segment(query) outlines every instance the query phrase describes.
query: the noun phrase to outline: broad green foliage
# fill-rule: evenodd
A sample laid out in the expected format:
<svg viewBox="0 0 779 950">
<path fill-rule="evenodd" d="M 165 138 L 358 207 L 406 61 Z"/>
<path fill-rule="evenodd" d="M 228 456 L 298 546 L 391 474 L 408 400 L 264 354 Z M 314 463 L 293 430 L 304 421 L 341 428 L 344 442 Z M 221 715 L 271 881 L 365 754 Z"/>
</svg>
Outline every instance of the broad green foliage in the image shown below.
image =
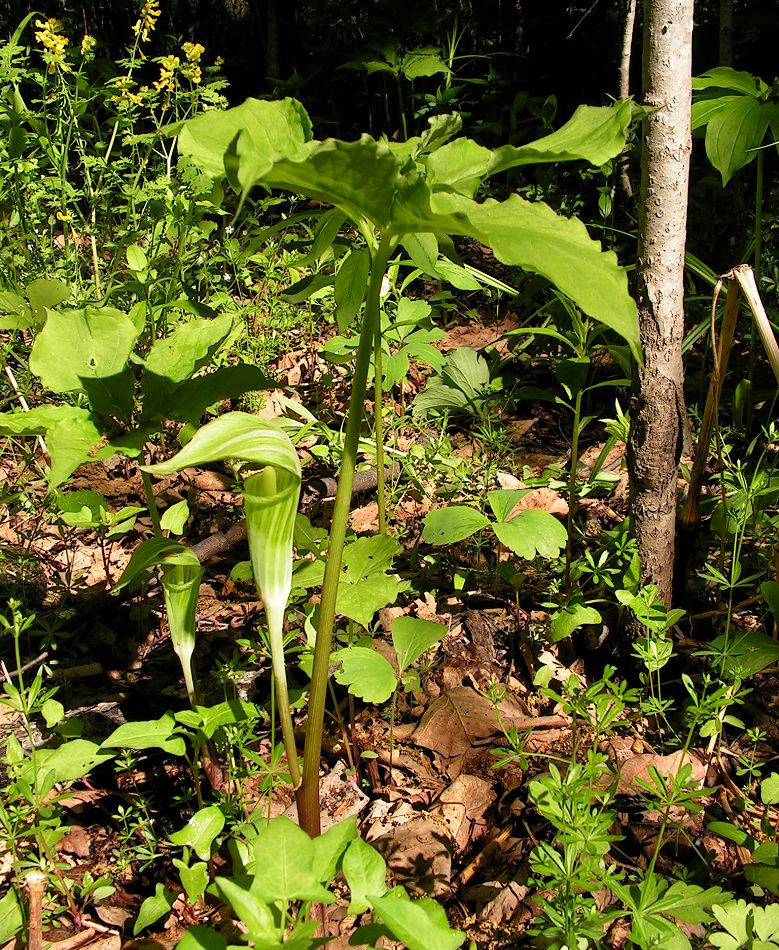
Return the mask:
<svg viewBox="0 0 779 950">
<path fill-rule="evenodd" d="M 394 619 L 392 626 L 391 637 L 396 656 L 397 671 L 383 655 L 364 645 L 351 646 L 335 652 L 333 659 L 340 665 L 335 674 L 336 681 L 348 687 L 349 691 L 367 702 L 378 703 L 386 702 L 404 679 L 406 672 L 420 657 L 442 639 L 446 632 L 445 625 L 405 616 Z"/>
<path fill-rule="evenodd" d="M 198 422 L 208 407 L 220 400 L 267 386 L 268 378 L 256 368 L 242 362 L 205 373 L 217 354 L 230 345 L 239 331 L 238 321 L 232 316 L 191 320 L 155 342 L 145 359 L 136 350 L 142 329 L 128 316 L 111 308 L 88 307 L 74 311 L 45 310 L 45 323 L 33 346 L 29 365 L 49 391 L 62 394 L 84 392 L 89 406 L 42 405 L 29 412 L 0 412 L 0 434 L 25 435 L 45 434 L 51 459 L 48 481 L 51 488 L 63 483 L 80 464 L 119 452 L 136 457 L 151 434 L 162 428 L 165 420 Z"/>
<path fill-rule="evenodd" d="M 179 151 L 215 178 L 226 175 L 244 197 L 255 183 L 303 194 L 338 207 L 360 230 L 375 229 L 384 237 L 414 233 L 470 236 L 493 248 L 499 260 L 546 276 L 577 303 L 583 311 L 617 331 L 628 342 L 636 358 L 640 356 L 636 308 L 628 294 L 625 275 L 612 252 L 604 252 L 578 220 L 561 218 L 543 203 L 531 204 L 515 194 L 504 202 L 473 200 L 474 189 L 492 173 L 492 165 L 500 170 L 543 157 L 548 161 L 596 156 L 601 161 L 619 154 L 625 143 L 624 131 L 632 116 L 632 106 L 622 102 L 608 109 L 579 113 L 567 128 L 515 155 L 504 152 L 498 157 L 464 139 L 449 143 L 442 159 L 435 159 L 437 141 L 421 137 L 397 146 L 364 135 L 356 142 L 311 139 L 311 124 L 301 106 L 293 100 L 262 102 L 251 100 L 227 112 L 205 114 L 185 123 L 179 138 Z M 589 132 L 599 129 L 597 150 L 584 146 Z"/>
<path fill-rule="evenodd" d="M 189 847 L 204 861 L 210 858 L 214 841 L 221 832 L 225 824 L 225 817 L 221 808 L 217 805 L 211 805 L 197 811 L 190 819 L 184 828 L 170 836 L 171 843 Z"/>
<path fill-rule="evenodd" d="M 22 909 L 15 891 L 11 888 L 0 900 L 0 940 L 7 942 L 21 929 L 23 922 L 23 918 Z"/>
<path fill-rule="evenodd" d="M 490 373 L 487 361 L 475 351 L 466 346 L 450 351 L 440 371 L 440 375 L 431 378 L 424 389 L 414 398 L 413 413 L 424 416 L 434 412 L 447 412 L 482 417 L 489 412 L 492 397 L 499 387 L 490 381 Z"/>
<path fill-rule="evenodd" d="M 777 82 L 770 86 L 758 77 L 726 67 L 717 67 L 693 79 L 694 100 L 692 114 L 692 130 L 705 128 L 705 145 L 708 158 L 721 175 L 723 186 L 727 184 L 735 172 L 755 159 L 770 125 L 773 142 L 779 141 L 779 104 L 776 100 Z"/>
<path fill-rule="evenodd" d="M 717 922 L 725 930 L 708 935 L 710 943 L 721 950 L 740 950 L 745 947 L 749 950 L 775 950 L 779 945 L 779 904 L 761 906 L 741 900 L 731 900 L 724 904 L 716 904 L 711 908 Z"/>
<path fill-rule="evenodd" d="M 297 825 L 282 816 L 268 823 L 253 839 L 243 874 L 236 873 L 235 879 L 216 877 L 214 888 L 221 898 L 228 903 L 246 928 L 244 938 L 255 946 L 271 950 L 308 950 L 322 943 L 314 935 L 318 922 L 309 918 L 310 908 L 305 905 L 292 926 L 288 924 L 291 901 L 331 903 L 336 899 L 329 886 L 342 869 L 351 892 L 350 913 L 360 914 L 372 910 L 383 922 L 383 926 L 369 925 L 372 945 L 381 936 L 399 940 L 411 950 L 456 950 L 465 939 L 465 934 L 451 929 L 441 906 L 428 898 L 412 902 L 402 888 L 387 890 L 385 861 L 380 854 L 359 837 L 355 819 L 347 819 L 313 840 Z M 227 940 L 216 931 L 200 926 L 191 928 L 177 945 L 180 950 L 228 950 Z M 366 945 L 359 930 L 353 941 L 357 945 Z M 162 894 L 158 894 L 155 909 L 159 909 Z"/>
<path fill-rule="evenodd" d="M 501 490 L 488 492 L 488 503 L 497 520 L 492 522 L 480 512 L 464 506 L 452 506 L 435 510 L 426 515 L 422 537 L 430 543 L 439 545 L 450 544 L 460 541 L 485 528 L 490 527 L 502 543 L 521 558 L 531 559 L 537 555 L 548 558 L 556 558 L 566 544 L 567 534 L 564 526 L 546 511 L 535 509 L 524 510 L 513 516 L 514 509 L 527 490 Z"/>
</svg>

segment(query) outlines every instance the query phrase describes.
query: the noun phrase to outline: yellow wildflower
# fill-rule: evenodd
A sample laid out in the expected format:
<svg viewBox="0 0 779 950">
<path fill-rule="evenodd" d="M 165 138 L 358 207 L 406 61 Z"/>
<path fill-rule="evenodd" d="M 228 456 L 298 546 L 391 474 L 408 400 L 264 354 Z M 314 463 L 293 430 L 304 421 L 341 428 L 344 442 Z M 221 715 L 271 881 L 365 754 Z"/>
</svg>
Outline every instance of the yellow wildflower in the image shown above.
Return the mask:
<svg viewBox="0 0 779 950">
<path fill-rule="evenodd" d="M 65 72 L 69 72 L 70 68 L 65 61 L 65 50 L 69 43 L 69 39 L 62 34 L 63 26 L 61 22 L 53 17 L 45 21 L 35 20 L 35 26 L 39 28 L 34 35 L 44 48 L 44 61 L 48 63 L 48 72 L 51 74 L 55 73 L 58 66 Z"/>
<path fill-rule="evenodd" d="M 182 44 L 182 49 L 186 56 L 187 60 L 191 63 L 199 63 L 205 50 L 202 44 L 198 43 L 186 42 Z"/>
<path fill-rule="evenodd" d="M 186 42 L 182 44 L 182 49 L 185 54 L 187 62 L 182 68 L 182 73 L 194 84 L 199 84 L 202 80 L 202 72 L 200 64 L 201 58 L 205 50 L 201 44 L 197 43 Z"/>
<path fill-rule="evenodd" d="M 127 108 L 131 105 L 142 105 L 142 99 L 140 95 L 133 91 L 133 82 L 127 77 L 120 77 L 112 81 L 112 85 L 117 89 L 117 94 L 112 96 L 113 102 L 120 108 Z"/>
<path fill-rule="evenodd" d="M 85 57 L 93 51 L 96 45 L 96 38 L 88 34 L 85 34 L 82 39 L 81 44 L 81 55 Z"/>
<path fill-rule="evenodd" d="M 159 4 L 159 0 L 145 0 L 138 21 L 134 24 L 133 29 L 135 36 L 139 36 L 142 42 L 148 42 L 150 35 L 155 29 L 157 21 L 161 14 Z"/>
<path fill-rule="evenodd" d="M 160 77 L 155 84 L 155 89 L 159 92 L 164 91 L 168 93 L 174 91 L 176 83 L 175 75 L 180 66 L 180 57 L 172 55 L 168 55 L 162 58 Z"/>
</svg>

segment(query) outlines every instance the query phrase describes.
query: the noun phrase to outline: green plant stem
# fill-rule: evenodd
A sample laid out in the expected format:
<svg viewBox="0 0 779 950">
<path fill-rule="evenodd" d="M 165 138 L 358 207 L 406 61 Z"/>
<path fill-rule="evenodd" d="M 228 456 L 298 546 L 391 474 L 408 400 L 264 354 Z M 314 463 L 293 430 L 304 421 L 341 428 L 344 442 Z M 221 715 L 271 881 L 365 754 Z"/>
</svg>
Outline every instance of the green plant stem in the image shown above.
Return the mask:
<svg viewBox="0 0 779 950">
<path fill-rule="evenodd" d="M 146 472 L 141 470 L 142 479 L 148 508 L 155 536 L 163 538 L 163 534 L 159 512 L 156 506 L 151 480 L 151 476 Z"/>
<path fill-rule="evenodd" d="M 573 526 L 576 506 L 576 487 L 580 422 L 583 390 L 579 390 L 575 397 L 570 469 L 568 495 L 567 538 L 565 564 L 565 588 L 566 592 L 570 591 L 571 568 L 572 562 Z"/>
<path fill-rule="evenodd" d="M 374 347 L 374 433 L 376 453 L 377 479 L 378 529 L 380 534 L 386 534 L 387 530 L 386 513 L 386 487 L 383 436 L 383 395 L 382 340 L 380 319 L 376 331 Z"/>
<path fill-rule="evenodd" d="M 283 636 L 283 628 L 285 609 L 285 603 L 278 604 L 266 603 L 265 607 L 276 693 L 276 703 L 282 731 L 282 736 L 288 761 L 288 766 L 293 787 L 297 789 L 302 784 L 287 686 Z"/>
<path fill-rule="evenodd" d="M 304 755 L 303 780 L 298 792 L 297 800 L 300 826 L 312 837 L 320 834 L 319 770 L 330 655 L 335 622 L 336 600 L 341 571 L 342 559 L 351 502 L 352 487 L 367 385 L 367 375 L 380 312 L 380 294 L 383 275 L 396 243 L 394 239 L 384 237 L 374 254 L 348 415 L 343 455 L 335 501 L 319 612 L 316 644 L 314 654 Z"/>
<path fill-rule="evenodd" d="M 402 83 L 400 73 L 396 73 L 395 77 L 398 101 L 398 105 L 400 118 L 403 141 L 408 141 L 408 129 L 402 90 Z"/>
</svg>

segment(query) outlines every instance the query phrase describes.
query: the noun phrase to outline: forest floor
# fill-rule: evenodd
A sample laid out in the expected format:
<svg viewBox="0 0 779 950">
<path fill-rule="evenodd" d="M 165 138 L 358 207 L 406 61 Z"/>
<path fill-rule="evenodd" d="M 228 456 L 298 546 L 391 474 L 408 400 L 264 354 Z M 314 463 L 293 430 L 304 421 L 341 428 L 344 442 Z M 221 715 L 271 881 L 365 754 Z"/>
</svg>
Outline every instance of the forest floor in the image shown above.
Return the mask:
<svg viewBox="0 0 779 950">
<path fill-rule="evenodd" d="M 399 694 L 394 709 L 361 703 L 337 691 L 339 712 L 328 720 L 322 778 L 322 827 L 355 814 L 364 837 L 385 855 L 393 880 L 417 895 L 433 896 L 446 906 L 451 923 L 484 948 L 535 945 L 527 934 L 550 894 L 537 884 L 530 863 L 531 850 L 555 831 L 528 799 L 528 784 L 555 765 L 564 772 L 596 746 L 614 773 L 611 863 L 624 870 L 648 868 L 675 878 L 686 867 L 701 884 L 733 884 L 750 860 L 748 847 L 707 829 L 711 821 L 758 822 L 763 812 L 754 801 L 756 784 L 735 775 L 739 762 L 774 760 L 778 748 L 776 666 L 760 673 L 739 712 L 759 739 L 751 741 L 741 729 L 731 740 L 693 741 L 672 751 L 655 722 L 629 707 L 615 728 L 604 733 L 536 686 L 542 668 L 546 685 L 559 692 L 572 676 L 584 692 L 616 663 L 617 675 L 638 686 L 636 672 L 626 669 L 621 618 L 614 604 L 603 624 L 551 645 L 540 636 L 549 618 L 542 575 L 529 565 L 524 584 L 514 592 L 497 579 L 502 556 L 465 541 L 431 562 L 420 545 L 421 520 L 436 503 L 440 474 L 434 468 L 390 480 L 389 529 L 404 545 L 394 569 L 410 587 L 401 604 L 379 611 L 373 647 L 392 659 L 387 637 L 394 618 L 406 614 L 446 625 L 446 637 L 426 657 L 417 689 Z M 6 451 L 0 476 L 26 503 L 1 513 L 4 596 L 23 594 L 37 614 L 36 637 L 27 643 L 26 676 L 44 668 L 68 719 L 80 720 L 83 736 L 100 742 L 122 723 L 153 719 L 187 707 L 186 695 L 167 632 L 159 584 L 152 581 L 143 596 L 109 594 L 148 525 L 143 520 L 117 541 L 52 520 L 44 506 L 45 485 L 34 468 Z M 110 877 L 114 894 L 74 909 L 63 896 L 52 897 L 45 939 L 57 948 L 173 947 L 192 923 L 231 924 L 220 905 L 191 906 L 182 896 L 143 938 L 127 937 L 142 902 L 159 882 L 175 888 L 168 836 L 184 825 L 193 810 L 191 773 L 180 759 L 151 748 L 116 766 L 100 766 L 57 802 L 66 832 L 56 843 L 58 875 L 71 880 Z M 270 699 L 270 660 L 253 651 L 261 608 L 253 585 L 230 575 L 247 556 L 246 541 L 232 527 L 240 521 L 240 500 L 226 471 L 189 470 L 154 483 L 160 509 L 187 498 L 191 515 L 184 534 L 190 543 L 208 540 L 213 549 L 198 599 L 196 665 L 206 706 L 232 697 L 264 704 Z M 553 411 L 535 402 L 523 418 L 502 412 L 500 452 L 465 424 L 451 435 L 452 454 L 478 495 L 489 487 L 516 488 L 566 457 L 566 432 Z M 270 736 L 244 737 L 243 750 L 269 765 L 257 769 L 235 760 L 204 773 L 204 785 L 238 812 L 295 815 L 293 790 L 274 774 Z M 130 460 L 118 458 L 81 467 L 68 489 L 100 492 L 115 510 L 144 503 L 140 473 Z M 577 515 L 582 541 L 619 526 L 627 514 L 627 478 L 619 450 L 608 461 L 616 477 L 608 494 L 581 498 Z M 272 366 L 281 385 L 316 387 L 335 369 L 317 357 L 318 341 L 299 341 Z M 723 617 L 716 606 L 678 624 L 672 633 L 678 670 L 701 671 L 700 651 Z M 308 446 L 302 510 L 316 527 L 328 528 L 332 471 L 316 461 Z M 441 347 L 500 348 L 513 315 L 450 326 Z M 701 790 L 693 807 L 664 811 L 643 796 L 656 775 L 672 778 L 687 762 L 690 782 Z M 350 525 L 357 537 L 376 532 L 378 511 L 366 462 L 366 490 L 355 495 Z M 568 507 L 562 485 L 534 488 L 521 503 L 565 518 Z M 359 921 L 348 915 L 346 901 L 328 910 L 329 947 L 346 947 Z M 28 737 L 18 714 L 0 704 L 0 732 L 15 731 L 23 745 Z M 390 437 L 401 454 L 420 440 L 420 430 L 400 424 Z M 327 398 L 335 416 L 348 397 L 348 377 L 341 371 Z M 623 947 L 629 926 L 618 914 L 603 936 L 608 946 Z M 579 466 L 583 481 L 604 443 L 587 445 Z M 260 412 L 272 417 L 283 409 L 271 392 Z M 211 874 L 224 871 L 228 855 L 218 851 L 210 861 Z M 683 923 L 690 939 L 704 939 L 701 924 Z M 760 623 L 746 608 L 737 621 L 745 629 Z M 595 894 L 605 914 L 614 909 L 614 898 Z M 312 594 L 293 607 L 302 615 L 317 598 Z M 677 673 L 669 685 L 670 695 L 683 696 Z M 4 678 L 14 680 L 13 659 L 5 657 Z M 489 453 L 491 486 L 481 483 Z M 305 715 L 296 717 L 301 748 Z M 422 380 L 412 375 L 406 395 Z"/>
</svg>

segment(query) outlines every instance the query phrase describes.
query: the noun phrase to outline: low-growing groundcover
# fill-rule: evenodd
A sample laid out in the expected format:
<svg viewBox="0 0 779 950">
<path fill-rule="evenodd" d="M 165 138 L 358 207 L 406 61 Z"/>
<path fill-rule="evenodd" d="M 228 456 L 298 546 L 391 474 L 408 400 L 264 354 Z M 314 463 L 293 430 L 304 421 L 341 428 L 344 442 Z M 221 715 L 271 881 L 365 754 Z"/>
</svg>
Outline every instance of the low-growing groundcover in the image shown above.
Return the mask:
<svg viewBox="0 0 779 950">
<path fill-rule="evenodd" d="M 83 42 L 78 67 L 57 21 L 35 23 L 45 62 L 36 73 L 18 32 L 6 49 L 7 173 L 28 175 L 3 228 L 16 235 L 39 167 L 57 166 L 60 207 L 40 191 L 34 213 L 60 231 L 22 246 L 37 270 L 14 258 L 1 304 L 8 387 L 3 408 L 2 714 L 8 729 L 0 806 L 0 943 L 77 946 L 130 940 L 188 948 L 401 944 L 413 950 L 462 946 L 779 946 L 773 899 L 779 889 L 770 697 L 779 650 L 770 634 L 777 586 L 769 577 L 775 516 L 774 429 L 744 448 L 729 435 L 720 452 L 722 506 L 711 518 L 720 558 L 700 570 L 698 600 L 669 611 L 640 575 L 625 517 L 625 378 L 641 351 L 626 273 L 578 221 L 515 194 L 502 199 L 494 177 L 536 163 L 607 163 L 622 152 L 637 107 L 580 108 L 565 126 L 527 145 L 488 149 L 464 136 L 457 116 L 434 116 L 422 134 L 407 141 L 317 139 L 302 105 L 289 98 L 200 113 L 203 48 L 184 43 L 183 58 L 162 57 L 152 93 L 136 76 L 158 7 L 143 7 L 123 79 L 93 90 L 101 122 L 75 146 L 98 177 L 65 188 L 74 166 L 55 150 L 85 94 L 92 45 Z M 286 351 L 259 369 L 250 333 L 274 333 L 272 306 L 264 330 L 256 301 L 282 299 L 301 309 Z M 103 174 L 118 140 L 138 166 L 130 188 Z M 28 91 L 51 82 L 57 112 Z M 643 636 L 627 641 L 627 618 L 640 620 Z M 474 243 L 491 266 L 468 262 Z"/>
</svg>

